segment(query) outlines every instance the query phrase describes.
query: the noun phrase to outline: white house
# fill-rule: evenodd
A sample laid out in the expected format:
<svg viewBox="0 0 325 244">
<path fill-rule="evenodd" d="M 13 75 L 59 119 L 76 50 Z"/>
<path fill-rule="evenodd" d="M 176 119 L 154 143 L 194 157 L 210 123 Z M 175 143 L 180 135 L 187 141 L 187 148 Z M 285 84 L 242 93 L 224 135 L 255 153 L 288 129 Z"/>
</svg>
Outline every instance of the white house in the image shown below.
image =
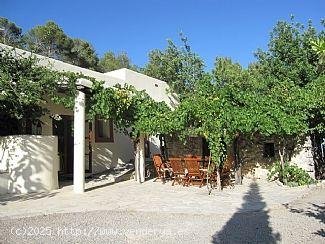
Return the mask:
<svg viewBox="0 0 325 244">
<path fill-rule="evenodd" d="M 46 105 L 50 112 L 42 117 L 41 135 L 29 136 L 9 136 L 0 138 L 0 193 L 25 192 L 54 189 L 58 187 L 58 173 L 73 174 L 74 191 L 81 194 L 84 190 L 85 174 L 93 174 L 105 171 L 119 164 L 125 164 L 135 160 L 136 179 L 140 182 L 144 181 L 144 156 L 145 140 L 144 135 L 141 136 L 136 155 L 134 155 L 134 145 L 130 138 L 114 128 L 112 121 L 105 121 L 98 118 L 92 121 L 86 120 L 85 107 L 85 95 L 84 88 L 91 88 L 92 82 L 85 79 L 79 79 L 76 85 L 78 89 L 74 111 L 67 109 L 62 106 L 50 103 Z M 1 44 L 0 49 L 10 50 L 18 56 L 36 55 L 39 65 L 45 66 L 58 71 L 68 71 L 82 74 L 104 82 L 104 86 L 111 87 L 117 84 L 128 84 L 134 86 L 138 90 L 143 90 L 156 101 L 162 101 L 172 108 L 177 105 L 177 99 L 175 95 L 168 92 L 169 88 L 166 82 L 150 77 L 128 69 L 121 69 L 106 73 L 102 73 L 82 68 L 53 59 Z M 159 153 L 159 139 L 150 136 L 151 153 Z"/>
</svg>

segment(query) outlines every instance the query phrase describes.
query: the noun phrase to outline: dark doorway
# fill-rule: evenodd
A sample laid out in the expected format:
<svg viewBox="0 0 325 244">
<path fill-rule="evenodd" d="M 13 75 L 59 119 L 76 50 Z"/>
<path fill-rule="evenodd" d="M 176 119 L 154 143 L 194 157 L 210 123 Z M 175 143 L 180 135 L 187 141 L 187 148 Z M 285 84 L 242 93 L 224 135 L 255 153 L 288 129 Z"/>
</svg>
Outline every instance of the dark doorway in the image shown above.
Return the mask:
<svg viewBox="0 0 325 244">
<path fill-rule="evenodd" d="M 203 157 L 208 156 L 210 156 L 210 152 L 209 145 L 207 141 L 203 136 L 202 139 L 202 155 Z"/>
<path fill-rule="evenodd" d="M 275 156 L 275 147 L 274 143 L 264 143 L 263 157 L 268 158 L 276 157 Z"/>
<path fill-rule="evenodd" d="M 65 115 L 61 115 L 61 120 L 52 120 L 53 135 L 59 136 L 58 137 L 58 151 L 60 159 L 60 168 L 59 173 L 60 175 L 67 174 L 73 174 L 73 147 L 74 143 L 73 132 L 73 116 Z"/>
</svg>

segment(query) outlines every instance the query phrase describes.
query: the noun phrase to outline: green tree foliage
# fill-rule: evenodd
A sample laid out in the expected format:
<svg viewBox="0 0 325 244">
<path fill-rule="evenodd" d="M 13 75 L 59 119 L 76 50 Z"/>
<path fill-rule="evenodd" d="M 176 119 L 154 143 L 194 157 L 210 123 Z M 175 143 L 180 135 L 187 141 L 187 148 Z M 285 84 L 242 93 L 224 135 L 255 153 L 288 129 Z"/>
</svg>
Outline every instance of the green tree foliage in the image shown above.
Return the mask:
<svg viewBox="0 0 325 244">
<path fill-rule="evenodd" d="M 312 40 L 311 43 L 313 51 L 315 51 L 318 56 L 320 66 L 321 65 L 325 65 L 325 39 L 324 38 L 320 39 Z"/>
<path fill-rule="evenodd" d="M 132 64 L 126 53 L 116 54 L 112 52 L 106 52 L 100 61 L 93 46 L 87 41 L 76 38 L 70 38 L 54 21 L 49 21 L 45 24 L 34 27 L 22 36 L 21 33 L 21 29 L 15 25 L 15 24 L 4 18 L 0 18 L 0 33 L 1 41 L 5 44 L 16 46 L 18 45 L 29 51 L 52 58 L 53 58 L 76 65 L 80 67 L 86 68 L 103 72 L 106 72 L 122 68 L 127 68 L 137 70 L 138 68 Z"/>
<path fill-rule="evenodd" d="M 38 54 L 57 59 L 62 60 L 64 56 L 70 50 L 71 46 L 71 40 L 64 32 L 56 23 L 52 21 L 48 21 L 45 25 L 41 26 L 37 26 L 28 31 L 23 37 L 24 46 L 26 50 L 37 53 Z"/>
<path fill-rule="evenodd" d="M 99 61 L 94 48 L 93 47 L 89 42 L 79 39 L 75 38 L 77 39 L 72 39 L 70 43 L 70 47 L 65 52 L 65 56 L 64 54 L 63 60 L 80 67 L 86 68 L 94 70 L 98 68 L 98 61 Z"/>
<path fill-rule="evenodd" d="M 280 144 L 280 154 L 283 163 L 287 145 L 310 130 L 310 120 L 312 116 L 321 113 L 324 96 L 324 80 L 317 68 L 317 58 L 312 50 L 310 43 L 310 38 L 317 38 L 317 33 L 310 23 L 306 29 L 299 24 L 279 22 L 272 32 L 268 50 L 257 52 L 258 61 L 246 70 L 239 65 L 226 58 L 217 58 L 212 79 L 202 80 L 196 80 L 197 87 L 196 92 L 181 101 L 180 107 L 176 109 L 177 117 L 178 129 L 184 134 L 199 134 L 206 137 L 215 163 L 221 166 L 224 159 L 225 148 L 229 148 L 237 136 L 259 135 L 276 137 Z"/>
<path fill-rule="evenodd" d="M 0 42 L 1 42 L 7 45 L 16 46 L 20 46 L 21 42 L 21 36 L 22 30 L 20 27 L 16 26 L 16 24 L 3 17 L 0 17 Z"/>
<path fill-rule="evenodd" d="M 324 111 L 325 81 L 323 71 L 319 70 L 318 63 L 319 58 L 316 54 L 312 43 L 324 37 L 324 31 L 317 32 L 310 21 L 306 27 L 293 21 L 289 23 L 285 22 L 279 22 L 272 31 L 268 51 L 257 51 L 258 65 L 258 72 L 261 79 L 269 88 L 271 100 L 274 105 L 272 109 L 272 115 L 277 122 L 273 133 L 283 137 L 284 142 L 287 135 L 300 134 L 307 131 L 306 128 L 310 130 L 322 130 L 324 127 Z"/>
<path fill-rule="evenodd" d="M 214 71 L 219 97 L 223 99 L 223 103 L 229 108 L 224 110 L 224 116 L 223 120 L 226 128 L 225 130 L 228 134 L 229 142 L 235 141 L 237 137 L 244 137 L 248 139 L 252 136 L 260 136 L 276 138 L 281 149 L 279 152 L 283 163 L 284 162 L 285 148 L 289 145 L 301 135 L 307 132 L 308 128 L 308 122 L 306 112 L 306 91 L 301 87 L 286 81 L 281 81 L 270 75 L 267 78 L 261 70 L 258 64 L 252 65 L 249 69 L 245 70 L 240 69 L 238 64 L 233 64 L 228 60 L 222 60 L 217 60 L 216 67 Z"/>
<path fill-rule="evenodd" d="M 76 38 L 71 38 L 65 34 L 63 30 L 53 21 L 49 21 L 44 25 L 35 27 L 28 31 L 23 37 L 24 47 L 28 50 L 36 53 L 42 55 L 53 58 L 76 65 L 85 68 L 96 70 L 98 69 L 98 58 L 96 53 L 93 47 L 89 42 Z"/>
<path fill-rule="evenodd" d="M 132 65 L 130 60 L 126 53 L 114 54 L 113 52 L 109 51 L 108 53 L 107 51 L 99 61 L 99 67 L 100 71 L 105 72 L 107 72 L 123 68 L 128 68 L 128 69 L 132 68 Z"/>
<path fill-rule="evenodd" d="M 204 74 L 204 64 L 201 58 L 197 55 L 191 51 L 186 38 L 181 34 L 181 38 L 183 45 L 182 47 L 178 47 L 170 40 L 168 40 L 168 44 L 165 50 L 154 50 L 149 53 L 149 61 L 144 69 L 144 73 L 152 77 L 165 81 L 169 84 L 173 91 L 180 95 L 181 98 L 194 91 L 196 86 L 196 81 L 202 79 Z"/>
<path fill-rule="evenodd" d="M 277 80 L 285 82 L 286 81 L 291 82 L 296 85 L 304 86 L 316 79 L 318 75 L 316 67 L 317 62 L 317 58 L 312 49 L 311 40 L 316 40 L 319 35 L 310 21 L 306 27 L 299 23 L 295 23 L 293 19 L 290 23 L 282 21 L 278 22 L 271 33 L 271 37 L 269 42 L 267 51 L 258 50 L 256 54 L 260 68 L 267 78 L 269 75 L 272 79 L 276 78 Z"/>
<path fill-rule="evenodd" d="M 261 135 L 276 138 L 279 143 L 281 163 L 284 165 L 287 147 L 303 135 L 314 130 L 324 130 L 324 92 L 325 82 L 323 74 L 318 69 L 317 59 L 309 40 L 318 38 L 321 33 L 317 33 L 310 22 L 306 28 L 296 23 L 279 22 L 272 31 L 268 51 L 258 50 L 257 55 L 258 61 L 250 66 L 248 70 L 243 70 L 238 64 L 234 64 L 228 59 L 217 59 L 216 66 L 213 73 L 217 90 L 216 95 L 223 105 L 222 114 L 220 120 L 226 133 L 229 142 L 237 135 Z"/>
<path fill-rule="evenodd" d="M 5 51 L 0 52 L 1 57 L 0 62 L 1 71 L 0 75 L 1 89 L 1 111 L 4 111 L 11 116 L 19 119 L 26 116 L 24 109 L 30 105 L 40 106 L 44 101 L 42 97 L 51 88 L 50 86 L 54 83 L 50 80 L 57 78 L 42 67 L 33 67 L 35 64 L 35 59 L 31 58 L 24 58 L 18 59 Z"/>
</svg>

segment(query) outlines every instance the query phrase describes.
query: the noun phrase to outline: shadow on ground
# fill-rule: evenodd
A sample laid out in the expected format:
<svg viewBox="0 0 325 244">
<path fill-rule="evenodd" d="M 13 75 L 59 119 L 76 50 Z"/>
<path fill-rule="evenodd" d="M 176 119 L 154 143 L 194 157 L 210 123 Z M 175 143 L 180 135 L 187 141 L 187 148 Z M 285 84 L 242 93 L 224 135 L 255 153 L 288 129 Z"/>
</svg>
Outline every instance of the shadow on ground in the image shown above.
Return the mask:
<svg viewBox="0 0 325 244">
<path fill-rule="evenodd" d="M 11 194 L 1 195 L 0 198 L 0 205 L 6 205 L 10 202 L 24 201 L 31 200 L 35 200 L 43 198 L 49 198 L 53 197 L 58 193 L 54 192 L 50 193 L 46 192 L 41 192 L 43 193 L 37 193 L 19 194 Z"/>
<path fill-rule="evenodd" d="M 321 205 L 310 203 L 309 207 L 307 209 L 293 208 L 288 205 L 285 205 L 288 210 L 293 213 L 302 214 L 309 217 L 314 218 L 320 222 L 320 223 L 325 224 L 325 203 Z M 324 237 L 325 237 L 325 229 L 322 228 L 313 233 L 314 234 Z"/>
<path fill-rule="evenodd" d="M 254 182 L 250 186 L 250 190 L 245 194 L 244 198 L 244 202 L 241 207 L 227 222 L 220 231 L 215 233 L 212 237 L 212 243 L 276 243 L 281 241 L 281 237 L 279 233 L 273 233 L 272 229 L 270 226 L 268 211 L 263 210 L 267 206 L 260 193 L 258 185 Z"/>
<path fill-rule="evenodd" d="M 130 179 L 133 169 L 125 169 L 123 170 L 112 170 L 102 173 L 88 176 L 86 179 L 86 187 L 85 191 L 88 192 L 100 188 L 106 187 L 114 184 L 120 182 L 125 181 Z M 0 205 L 6 205 L 10 202 L 20 202 L 30 200 L 35 200 L 43 198 L 49 198 L 53 197 L 60 192 L 34 192 L 36 193 L 16 194 L 6 194 L 0 195 Z M 73 185 L 72 175 L 67 175 L 59 181 L 59 189 L 69 186 Z"/>
</svg>

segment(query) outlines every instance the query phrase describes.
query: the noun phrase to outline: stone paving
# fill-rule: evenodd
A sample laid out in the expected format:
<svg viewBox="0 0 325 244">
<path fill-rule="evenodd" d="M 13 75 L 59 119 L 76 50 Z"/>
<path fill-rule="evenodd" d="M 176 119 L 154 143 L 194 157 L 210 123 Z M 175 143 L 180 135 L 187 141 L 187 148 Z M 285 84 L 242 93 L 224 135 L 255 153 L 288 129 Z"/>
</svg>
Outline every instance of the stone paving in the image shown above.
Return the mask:
<svg viewBox="0 0 325 244">
<path fill-rule="evenodd" d="M 37 193 L 18 196 L 12 195 L 4 195 L 0 196 L 0 217 L 8 217 L 12 218 L 16 217 L 42 215 L 57 213 L 64 213 L 100 210 L 131 211 L 205 214 L 229 214 L 238 211 L 243 203 L 245 195 L 248 192 L 253 181 L 246 179 L 242 185 L 231 188 L 227 188 L 220 192 L 215 190 L 209 195 L 206 187 L 199 188 L 195 186 L 185 187 L 179 185 L 171 186 L 170 181 L 163 185 L 160 181 L 154 182 L 150 180 L 142 184 L 130 180 L 113 184 L 110 180 L 105 179 L 88 182 L 86 186 L 87 191 L 83 194 L 74 194 L 72 185 L 66 186 L 58 190 L 47 193 Z M 291 188 L 279 185 L 274 182 L 267 182 L 263 180 L 257 180 L 256 182 L 263 200 L 251 198 L 249 205 L 245 207 L 245 211 L 251 211 L 268 210 L 274 208 L 278 208 L 303 196 L 311 191 L 315 186 L 307 187 L 297 187 Z"/>
</svg>

